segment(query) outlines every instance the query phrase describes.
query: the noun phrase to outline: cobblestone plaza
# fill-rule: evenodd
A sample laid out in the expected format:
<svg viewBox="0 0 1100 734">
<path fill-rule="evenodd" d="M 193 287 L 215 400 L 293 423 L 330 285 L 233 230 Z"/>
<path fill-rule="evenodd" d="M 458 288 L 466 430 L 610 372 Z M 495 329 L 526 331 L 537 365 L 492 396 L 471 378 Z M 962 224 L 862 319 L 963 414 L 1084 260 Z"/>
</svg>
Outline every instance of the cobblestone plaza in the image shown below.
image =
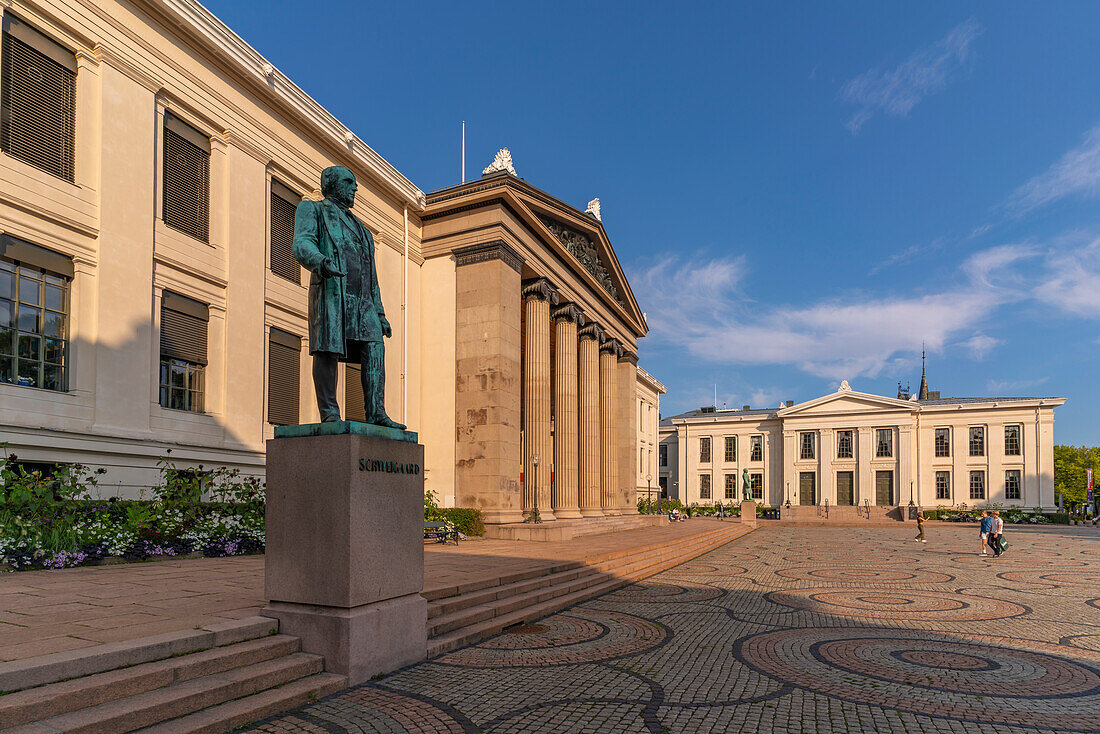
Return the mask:
<svg viewBox="0 0 1100 734">
<path fill-rule="evenodd" d="M 911 541 L 911 528 L 766 527 L 682 566 L 478 644 L 445 655 L 257 725 L 260 732 L 849 732 L 854 731 L 973 732 L 1100 731 L 1100 535 L 1067 528 L 1009 528 L 1010 550 L 1001 558 L 979 555 L 975 526 L 932 526 L 927 545 Z"/>
</svg>

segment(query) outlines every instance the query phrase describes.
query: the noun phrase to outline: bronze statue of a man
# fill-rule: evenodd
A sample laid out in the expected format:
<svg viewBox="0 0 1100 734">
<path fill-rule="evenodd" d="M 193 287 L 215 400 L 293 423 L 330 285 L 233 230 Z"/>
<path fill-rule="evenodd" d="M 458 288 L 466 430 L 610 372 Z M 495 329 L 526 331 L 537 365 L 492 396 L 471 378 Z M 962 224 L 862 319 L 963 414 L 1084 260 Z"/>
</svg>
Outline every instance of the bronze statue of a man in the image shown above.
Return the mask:
<svg viewBox="0 0 1100 734">
<path fill-rule="evenodd" d="M 332 166 L 322 171 L 321 188 L 324 200 L 319 202 L 303 200 L 296 209 L 293 252 L 297 260 L 312 273 L 308 293 L 308 306 L 310 353 L 313 357 L 313 377 L 319 411 L 323 422 L 339 421 L 341 417 L 336 395 L 338 362 L 360 363 L 366 423 L 401 429 L 406 427 L 390 419 L 385 412 L 384 397 L 385 378 L 383 338 L 392 336 L 392 329 L 384 314 L 376 270 L 374 241 L 372 235 L 351 212 L 357 187 L 354 175 L 346 167 Z"/>
</svg>

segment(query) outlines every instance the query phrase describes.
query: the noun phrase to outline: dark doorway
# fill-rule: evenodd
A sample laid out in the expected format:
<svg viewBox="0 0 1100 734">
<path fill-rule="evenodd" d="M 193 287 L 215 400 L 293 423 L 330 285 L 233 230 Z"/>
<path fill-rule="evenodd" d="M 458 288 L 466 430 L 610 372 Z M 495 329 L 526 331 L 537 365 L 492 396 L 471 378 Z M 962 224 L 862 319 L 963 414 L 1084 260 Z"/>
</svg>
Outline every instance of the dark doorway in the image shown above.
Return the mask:
<svg viewBox="0 0 1100 734">
<path fill-rule="evenodd" d="M 799 479 L 799 505 L 816 505 L 816 474 L 813 472 L 801 472 Z"/>
<path fill-rule="evenodd" d="M 850 506 L 854 504 L 854 473 L 850 471 L 837 472 L 837 504 Z"/>
<path fill-rule="evenodd" d="M 882 506 L 889 506 L 895 504 L 893 496 L 893 471 L 876 471 L 876 504 Z"/>
</svg>

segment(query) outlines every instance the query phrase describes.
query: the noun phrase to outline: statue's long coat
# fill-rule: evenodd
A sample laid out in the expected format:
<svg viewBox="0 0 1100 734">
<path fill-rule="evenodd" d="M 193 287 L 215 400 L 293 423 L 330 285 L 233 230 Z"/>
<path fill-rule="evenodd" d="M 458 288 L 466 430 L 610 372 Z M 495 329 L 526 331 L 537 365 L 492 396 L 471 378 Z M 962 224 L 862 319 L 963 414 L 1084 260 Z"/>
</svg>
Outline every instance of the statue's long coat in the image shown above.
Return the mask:
<svg viewBox="0 0 1100 734">
<path fill-rule="evenodd" d="M 375 248 L 372 235 L 355 216 L 327 200 L 319 202 L 304 200 L 298 205 L 295 217 L 294 256 L 311 274 L 308 297 L 310 355 L 320 351 L 336 353 L 346 360 L 359 360 L 359 354 L 349 354 L 346 335 L 352 333 L 360 341 L 383 341 L 380 317 L 384 317 L 375 264 Z M 356 292 L 348 292 L 346 277 L 323 278 L 319 273 L 320 265 L 327 256 L 340 272 L 349 272 L 349 258 L 360 258 L 361 286 Z M 357 233 L 364 248 L 355 245 L 353 232 Z M 346 323 L 345 319 L 355 319 L 353 323 Z"/>
</svg>

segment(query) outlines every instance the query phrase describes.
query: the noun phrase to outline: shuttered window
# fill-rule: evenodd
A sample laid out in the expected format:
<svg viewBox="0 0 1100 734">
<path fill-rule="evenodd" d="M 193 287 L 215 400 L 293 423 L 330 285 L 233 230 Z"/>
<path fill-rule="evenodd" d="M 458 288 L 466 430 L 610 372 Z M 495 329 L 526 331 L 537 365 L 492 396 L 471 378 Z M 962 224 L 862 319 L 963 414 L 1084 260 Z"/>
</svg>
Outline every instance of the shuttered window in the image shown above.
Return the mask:
<svg viewBox="0 0 1100 734">
<path fill-rule="evenodd" d="M 76 60 L 73 53 L 10 15 L 4 15 L 0 57 L 0 147 L 5 153 L 70 182 L 74 181 Z"/>
<path fill-rule="evenodd" d="M 300 366 L 301 338 L 293 334 L 271 327 L 269 341 L 268 380 L 268 422 L 277 425 L 293 425 L 299 423 Z"/>
<path fill-rule="evenodd" d="M 294 221 L 296 208 L 301 199 L 291 189 L 272 179 L 270 202 L 270 268 L 273 273 L 290 281 L 297 285 L 301 285 L 301 267 L 293 255 Z"/>
<path fill-rule="evenodd" d="M 165 290 L 162 300 L 161 317 L 160 404 L 167 408 L 197 412 L 204 412 L 204 370 L 207 363 L 208 311 L 207 305 Z"/>
<path fill-rule="evenodd" d="M 365 405 L 361 377 L 361 365 L 347 364 L 345 376 L 345 414 L 347 420 L 365 422 Z"/>
<path fill-rule="evenodd" d="M 171 115 L 166 114 L 164 126 L 163 159 L 163 219 L 165 224 L 203 242 L 209 242 L 209 188 L 210 148 L 208 138 Z"/>
</svg>

